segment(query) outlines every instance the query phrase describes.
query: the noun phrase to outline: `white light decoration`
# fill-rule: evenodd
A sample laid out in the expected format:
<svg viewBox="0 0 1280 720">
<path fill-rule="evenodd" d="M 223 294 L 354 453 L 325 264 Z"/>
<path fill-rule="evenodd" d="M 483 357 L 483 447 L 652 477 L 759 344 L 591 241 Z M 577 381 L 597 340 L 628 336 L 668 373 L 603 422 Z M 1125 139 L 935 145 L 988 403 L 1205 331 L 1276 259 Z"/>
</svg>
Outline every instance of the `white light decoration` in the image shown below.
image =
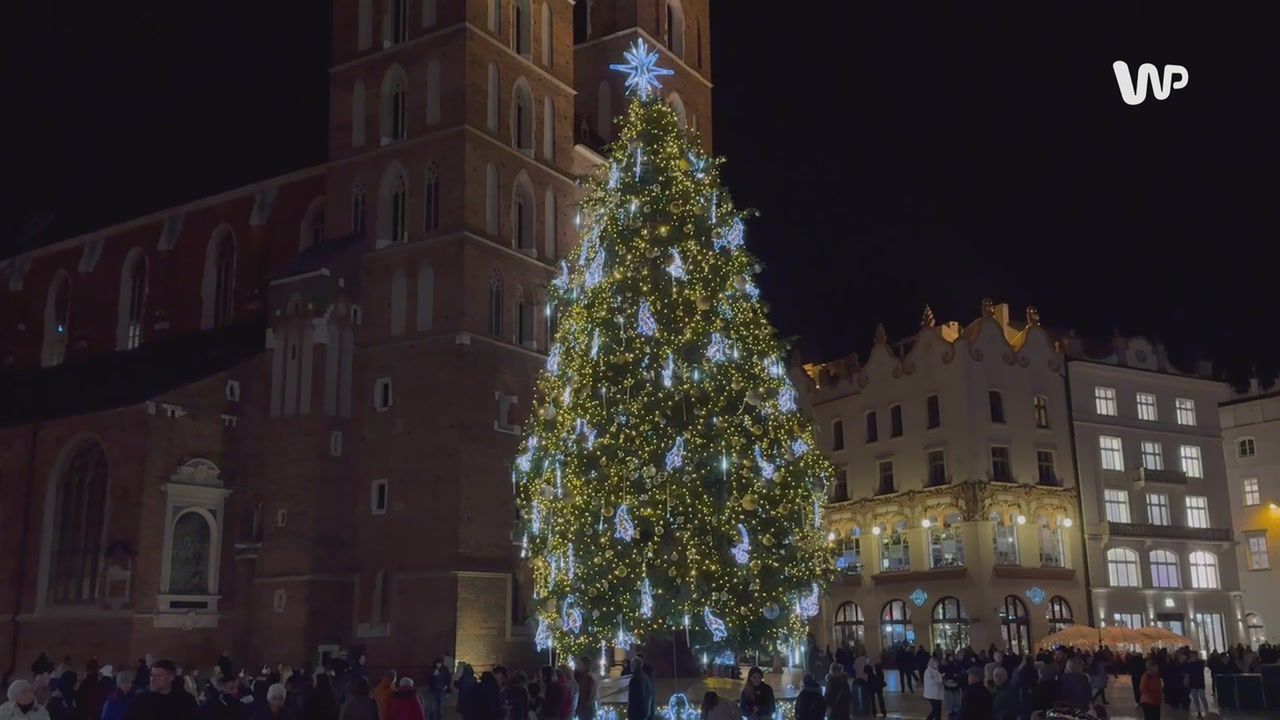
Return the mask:
<svg viewBox="0 0 1280 720">
<path fill-rule="evenodd" d="M 590 358 L 595 359 L 598 355 L 600 344 L 600 333 L 598 329 L 594 331 L 590 352 Z"/>
<path fill-rule="evenodd" d="M 643 618 L 651 618 L 653 613 L 654 602 L 650 583 L 647 577 L 646 577 L 641 587 L 640 596 L 640 616 Z"/>
<path fill-rule="evenodd" d="M 773 479 L 776 471 L 775 465 L 766 461 L 763 457 L 760 447 L 757 445 L 755 448 L 755 458 L 760 468 L 762 476 L 767 480 Z"/>
<path fill-rule="evenodd" d="M 558 372 L 561 355 L 561 347 L 556 343 L 548 354 L 546 368 L 549 373 L 554 374 Z"/>
<path fill-rule="evenodd" d="M 521 558 L 528 558 L 528 535 L 529 534 L 525 533 L 522 538 L 521 547 Z"/>
<path fill-rule="evenodd" d="M 813 502 L 813 506 L 814 528 L 817 529 L 821 528 L 821 498 L 815 495 Z"/>
<path fill-rule="evenodd" d="M 620 170 L 617 164 L 613 163 L 610 167 L 608 182 L 608 187 L 611 189 L 616 189 L 620 180 Z"/>
<path fill-rule="evenodd" d="M 711 196 L 710 219 L 711 223 L 713 224 L 717 222 L 718 205 L 718 191 L 713 191 Z M 720 245 L 716 243 L 715 249 L 720 249 Z"/>
<path fill-rule="evenodd" d="M 872 528 L 872 530 L 873 534 L 878 536 L 878 535 L 882 534 L 882 529 L 881 527 L 877 525 Z"/>
<path fill-rule="evenodd" d="M 683 466 L 684 443 L 684 437 L 679 437 L 671 449 L 666 455 L 665 464 L 667 471 L 670 472 Z"/>
<path fill-rule="evenodd" d="M 712 634 L 713 642 L 719 642 L 723 640 L 728 636 L 727 627 L 722 619 L 713 614 L 710 608 L 704 608 L 704 621 L 708 629 Z"/>
<path fill-rule="evenodd" d="M 661 76 L 674 75 L 673 70 L 656 66 L 659 56 L 657 52 L 650 49 L 642 38 L 633 43 L 629 49 L 624 52 L 624 58 L 629 62 L 621 64 L 610 64 L 610 69 L 628 74 L 625 83 L 628 92 L 634 91 L 641 98 L 647 98 L 651 92 L 660 88 L 661 84 L 657 78 Z"/>
<path fill-rule="evenodd" d="M 590 289 L 600 283 L 603 278 L 604 269 L 605 253 L 601 248 L 595 255 L 587 270 L 585 278 L 585 288 Z"/>
<path fill-rule="evenodd" d="M 634 643 L 638 642 L 635 636 L 623 627 L 619 627 L 615 640 L 615 645 L 619 648 L 628 652 Z"/>
<path fill-rule="evenodd" d="M 559 571 L 559 560 L 558 556 L 552 555 L 549 559 L 548 564 L 549 574 L 548 583 L 549 589 L 554 589 Z"/>
<path fill-rule="evenodd" d="M 768 374 L 776 378 L 782 378 L 785 372 L 783 362 L 779 359 L 775 357 L 765 361 L 764 365 Z"/>
<path fill-rule="evenodd" d="M 736 665 L 737 659 L 732 650 L 726 650 L 720 655 L 715 658 L 715 663 L 719 665 Z"/>
<path fill-rule="evenodd" d="M 569 269 L 567 263 L 563 259 L 560 263 L 560 272 L 552 282 L 559 291 L 564 292 L 568 288 L 570 281 Z"/>
<path fill-rule="evenodd" d="M 535 502 L 531 504 L 530 521 L 530 528 L 534 535 L 539 535 L 541 531 L 542 519 L 541 505 Z"/>
<path fill-rule="evenodd" d="M 922 527 L 926 529 L 930 527 L 932 523 L 931 522 L 928 518 L 926 518 L 921 523 Z"/>
<path fill-rule="evenodd" d="M 668 388 L 672 387 L 674 375 L 674 360 L 673 355 L 669 353 L 661 374 L 663 386 Z"/>
<path fill-rule="evenodd" d="M 778 403 L 779 408 L 784 412 L 793 412 L 797 410 L 796 391 L 788 384 L 779 392 Z"/>
<path fill-rule="evenodd" d="M 707 358 L 713 362 L 719 362 L 724 360 L 728 356 L 729 348 L 727 339 L 718 333 L 713 331 L 707 352 Z"/>
<path fill-rule="evenodd" d="M 802 456 L 810 450 L 809 444 L 803 439 L 799 438 L 793 441 L 791 448 L 793 455 L 798 458 Z"/>
<path fill-rule="evenodd" d="M 582 623 L 582 613 L 577 607 L 576 599 L 573 595 L 569 595 L 565 600 L 562 606 L 561 618 L 562 622 L 562 629 L 567 632 L 577 634 L 581 631 Z"/>
<path fill-rule="evenodd" d="M 799 597 L 797 604 L 797 613 L 803 618 L 808 619 L 816 616 L 819 611 L 819 604 L 820 590 L 818 584 L 814 583 L 810 592 L 806 595 Z"/>
<path fill-rule="evenodd" d="M 753 283 L 749 281 L 745 285 L 743 291 L 753 300 L 758 300 L 760 296 L 760 289 Z"/>
<path fill-rule="evenodd" d="M 1073 522 L 1072 518 L 1067 517 L 1062 519 L 1061 523 L 1063 527 L 1070 528 L 1073 526 Z"/>
<path fill-rule="evenodd" d="M 557 497 L 563 497 L 563 484 L 562 469 L 558 460 L 555 467 Z"/>
<path fill-rule="evenodd" d="M 741 220 L 735 219 L 726 231 L 715 236 L 713 240 L 713 246 L 715 250 L 728 249 L 736 249 L 744 245 L 744 226 Z"/>
<path fill-rule="evenodd" d="M 633 540 L 636 533 L 636 529 L 633 521 L 630 515 L 627 505 L 623 504 L 617 509 L 615 520 L 615 537 L 623 540 L 629 542 Z"/>
<path fill-rule="evenodd" d="M 561 398 L 562 406 L 567 407 L 570 403 L 572 399 L 572 386 L 566 382 L 564 389 L 563 389 Z"/>
<path fill-rule="evenodd" d="M 516 457 L 516 464 L 522 473 L 527 473 L 531 470 L 532 459 L 538 444 L 537 436 L 531 436 L 528 441 L 527 445 L 526 452 Z"/>
<path fill-rule="evenodd" d="M 535 641 L 536 649 L 540 652 L 551 647 L 552 640 L 552 636 L 550 627 L 543 618 L 539 618 L 535 636 Z"/>
<path fill-rule="evenodd" d="M 643 335 L 648 336 L 652 336 L 656 333 L 657 327 L 649 302 L 647 300 L 642 302 L 638 311 L 637 318 L 638 332 Z"/>
<path fill-rule="evenodd" d="M 576 564 L 575 563 L 574 548 L 573 544 L 569 544 L 567 551 L 567 573 L 570 580 L 574 578 Z"/>
<path fill-rule="evenodd" d="M 686 277 L 686 273 L 682 259 L 678 251 L 674 247 L 671 251 L 671 259 L 668 265 L 667 270 L 674 279 L 682 279 Z"/>
<path fill-rule="evenodd" d="M 636 180 L 640 179 L 643 160 L 643 150 L 641 146 L 637 145 L 636 149 L 635 166 L 635 174 L 634 176 Z"/>
<path fill-rule="evenodd" d="M 746 565 L 750 559 L 750 544 L 748 532 L 746 528 L 742 523 L 737 525 L 740 536 L 740 540 L 739 544 L 733 546 L 730 551 L 737 563 L 741 565 Z"/>
<path fill-rule="evenodd" d="M 1027 521 L 1026 516 L 1021 514 L 1016 517 L 1016 521 L 1018 525 L 1025 525 Z"/>
<path fill-rule="evenodd" d="M 827 541 L 830 543 L 835 541 L 837 537 L 835 531 L 830 531 L 827 536 Z"/>
</svg>

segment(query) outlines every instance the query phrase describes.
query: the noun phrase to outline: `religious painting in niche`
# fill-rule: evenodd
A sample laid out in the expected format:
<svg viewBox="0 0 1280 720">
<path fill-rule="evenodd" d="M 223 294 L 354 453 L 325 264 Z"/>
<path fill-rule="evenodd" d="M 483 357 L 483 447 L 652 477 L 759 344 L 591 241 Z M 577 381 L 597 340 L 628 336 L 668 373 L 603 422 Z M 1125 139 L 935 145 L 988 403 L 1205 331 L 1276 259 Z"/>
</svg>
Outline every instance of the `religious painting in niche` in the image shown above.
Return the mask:
<svg viewBox="0 0 1280 720">
<path fill-rule="evenodd" d="M 208 570 L 211 531 L 207 520 L 197 512 L 186 512 L 179 517 L 174 526 L 171 554 L 171 562 L 169 592 L 176 594 L 205 594 L 209 593 Z"/>
</svg>

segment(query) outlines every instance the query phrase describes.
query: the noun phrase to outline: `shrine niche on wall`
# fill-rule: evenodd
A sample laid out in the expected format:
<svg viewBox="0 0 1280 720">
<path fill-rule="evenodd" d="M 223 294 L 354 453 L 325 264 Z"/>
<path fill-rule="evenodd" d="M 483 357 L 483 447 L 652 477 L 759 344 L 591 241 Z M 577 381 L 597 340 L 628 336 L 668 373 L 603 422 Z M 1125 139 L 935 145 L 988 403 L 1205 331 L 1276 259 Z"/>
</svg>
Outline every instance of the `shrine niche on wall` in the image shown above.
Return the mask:
<svg viewBox="0 0 1280 720">
<path fill-rule="evenodd" d="M 115 541 L 109 545 L 104 555 L 102 608 L 112 610 L 119 610 L 131 607 L 132 603 L 131 598 L 133 562 L 136 553 L 125 541 Z"/>
<path fill-rule="evenodd" d="M 166 495 L 165 533 L 155 619 L 155 626 L 188 629 L 199 627 L 216 627 L 218 622 L 220 552 L 225 521 L 225 501 L 231 491 L 225 488 L 219 468 L 207 459 L 193 459 L 180 466 L 162 487 Z"/>
</svg>

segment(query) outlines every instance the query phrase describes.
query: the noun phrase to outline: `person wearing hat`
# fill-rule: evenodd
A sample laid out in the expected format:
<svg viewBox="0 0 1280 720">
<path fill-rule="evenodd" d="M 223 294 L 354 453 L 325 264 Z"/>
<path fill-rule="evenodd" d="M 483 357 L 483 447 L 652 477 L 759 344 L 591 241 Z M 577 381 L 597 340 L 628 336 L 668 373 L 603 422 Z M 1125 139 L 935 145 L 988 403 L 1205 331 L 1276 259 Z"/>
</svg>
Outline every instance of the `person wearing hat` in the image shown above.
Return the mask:
<svg viewBox="0 0 1280 720">
<path fill-rule="evenodd" d="M 149 674 L 149 688 L 134 701 L 126 716 L 126 720 L 196 720 L 196 704 L 194 698 L 175 684 L 177 669 L 172 660 L 162 659 L 152 663 Z"/>
<path fill-rule="evenodd" d="M 37 703 L 32 684 L 28 681 L 19 679 L 12 682 L 7 689 L 8 702 L 0 706 L 0 720 L 50 720 L 50 716 L 46 709 Z"/>
<path fill-rule="evenodd" d="M 425 720 L 424 707 L 419 695 L 414 688 L 414 681 L 409 677 L 403 677 L 399 680 L 397 690 L 391 695 L 388 706 L 387 720 Z"/>
</svg>

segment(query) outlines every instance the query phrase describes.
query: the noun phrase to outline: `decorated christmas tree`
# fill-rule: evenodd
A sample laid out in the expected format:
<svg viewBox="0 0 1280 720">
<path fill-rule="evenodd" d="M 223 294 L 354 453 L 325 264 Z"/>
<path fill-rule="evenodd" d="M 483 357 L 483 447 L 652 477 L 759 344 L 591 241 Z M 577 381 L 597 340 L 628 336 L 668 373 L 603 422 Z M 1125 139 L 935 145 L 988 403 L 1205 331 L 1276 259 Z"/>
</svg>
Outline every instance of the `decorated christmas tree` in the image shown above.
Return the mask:
<svg viewBox="0 0 1280 720">
<path fill-rule="evenodd" d="M 581 244 L 573 260 L 562 264 L 551 293 L 559 322 L 514 474 L 521 516 L 518 532 L 533 575 L 538 647 L 572 653 L 678 635 L 706 653 L 786 650 L 802 643 L 834 564 L 819 527 L 824 485 L 835 472 L 815 448 L 808 423 L 799 413 L 783 360 L 785 349 L 768 322 L 753 277 L 760 265 L 744 248 L 744 218 L 718 180 L 718 161 L 703 154 L 658 95 L 656 56 L 639 41 L 626 55 L 627 86 L 635 95 L 599 176 L 588 179 L 579 214 Z"/>
</svg>

